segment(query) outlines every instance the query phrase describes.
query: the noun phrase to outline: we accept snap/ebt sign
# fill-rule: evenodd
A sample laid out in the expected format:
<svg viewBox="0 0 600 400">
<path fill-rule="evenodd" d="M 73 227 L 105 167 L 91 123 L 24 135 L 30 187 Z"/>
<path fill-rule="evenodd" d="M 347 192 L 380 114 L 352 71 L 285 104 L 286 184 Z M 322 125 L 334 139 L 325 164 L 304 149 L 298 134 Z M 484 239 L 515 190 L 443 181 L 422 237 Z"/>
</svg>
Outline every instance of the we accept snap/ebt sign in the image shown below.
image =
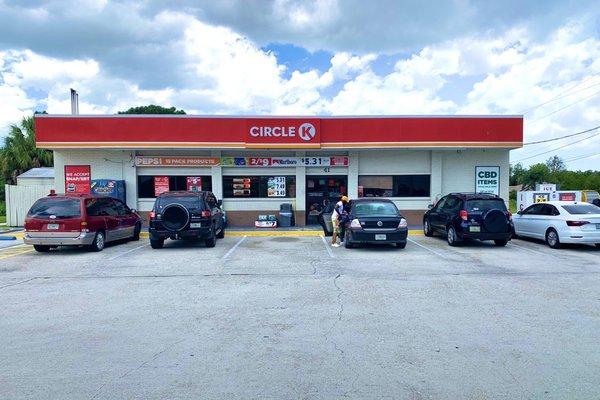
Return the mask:
<svg viewBox="0 0 600 400">
<path fill-rule="evenodd" d="M 247 147 L 266 148 L 270 147 L 293 148 L 316 148 L 320 147 L 320 121 L 317 119 L 276 119 L 267 118 L 263 119 L 248 119 L 247 124 L 247 130 L 246 143 Z"/>
</svg>

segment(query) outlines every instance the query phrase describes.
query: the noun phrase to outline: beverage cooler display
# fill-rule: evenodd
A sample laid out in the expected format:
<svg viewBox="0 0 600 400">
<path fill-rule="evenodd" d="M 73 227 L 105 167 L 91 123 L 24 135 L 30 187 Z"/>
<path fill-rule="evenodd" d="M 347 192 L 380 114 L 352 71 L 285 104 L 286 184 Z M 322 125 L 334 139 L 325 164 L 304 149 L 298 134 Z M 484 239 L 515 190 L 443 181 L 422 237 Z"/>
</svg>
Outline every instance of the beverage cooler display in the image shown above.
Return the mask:
<svg viewBox="0 0 600 400">
<path fill-rule="evenodd" d="M 125 181 L 123 180 L 97 179 L 91 181 L 91 193 L 95 195 L 110 197 L 116 198 L 126 203 L 126 194 Z"/>
</svg>

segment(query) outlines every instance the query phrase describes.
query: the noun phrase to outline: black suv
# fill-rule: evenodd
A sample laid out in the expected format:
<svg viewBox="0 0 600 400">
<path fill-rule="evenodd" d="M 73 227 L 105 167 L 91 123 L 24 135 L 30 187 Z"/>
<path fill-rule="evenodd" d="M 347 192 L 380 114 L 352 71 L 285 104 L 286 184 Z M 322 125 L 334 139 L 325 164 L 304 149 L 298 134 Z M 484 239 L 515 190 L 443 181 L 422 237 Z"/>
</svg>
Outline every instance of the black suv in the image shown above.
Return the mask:
<svg viewBox="0 0 600 400">
<path fill-rule="evenodd" d="M 431 205 L 429 210 L 425 214 L 423 218 L 423 231 L 426 236 L 432 236 L 436 231 L 445 235 L 449 246 L 455 246 L 466 239 L 493 240 L 497 246 L 505 246 L 510 239 L 513 231 L 512 215 L 507 209 L 503 199 L 493 194 L 473 193 L 450 193 L 439 200 L 435 206 Z"/>
<path fill-rule="evenodd" d="M 218 201 L 212 192 L 171 191 L 163 193 L 156 199 L 153 209 L 150 214 L 149 228 L 150 244 L 153 249 L 158 249 L 163 247 L 165 239 L 204 240 L 207 247 L 214 247 L 218 238 L 223 238 L 225 231 L 225 219 L 221 207 L 221 201 Z"/>
</svg>

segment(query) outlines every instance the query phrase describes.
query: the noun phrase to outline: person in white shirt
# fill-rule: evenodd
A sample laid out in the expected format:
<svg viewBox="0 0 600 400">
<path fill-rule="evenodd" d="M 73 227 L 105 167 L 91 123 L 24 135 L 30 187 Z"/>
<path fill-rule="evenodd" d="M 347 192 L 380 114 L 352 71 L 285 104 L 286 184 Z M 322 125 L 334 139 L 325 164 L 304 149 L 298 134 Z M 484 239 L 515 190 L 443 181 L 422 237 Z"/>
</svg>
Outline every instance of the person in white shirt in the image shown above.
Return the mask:
<svg viewBox="0 0 600 400">
<path fill-rule="evenodd" d="M 345 213 L 344 208 L 345 204 L 347 204 L 349 200 L 347 196 L 342 196 L 340 200 L 336 204 L 332 213 L 332 222 L 333 230 L 332 241 L 331 245 L 334 247 L 338 247 L 341 245 L 337 241 L 338 237 L 340 234 L 340 224 L 341 216 Z"/>
</svg>

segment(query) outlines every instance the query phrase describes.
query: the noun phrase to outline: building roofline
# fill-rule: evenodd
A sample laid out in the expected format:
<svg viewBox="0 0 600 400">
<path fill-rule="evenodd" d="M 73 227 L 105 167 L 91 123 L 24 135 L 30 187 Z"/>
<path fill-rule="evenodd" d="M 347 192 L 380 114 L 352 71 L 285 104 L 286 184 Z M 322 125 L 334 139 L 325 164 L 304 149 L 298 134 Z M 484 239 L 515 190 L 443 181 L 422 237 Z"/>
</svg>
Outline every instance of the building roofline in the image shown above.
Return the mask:
<svg viewBox="0 0 600 400">
<path fill-rule="evenodd" d="M 491 119 L 514 118 L 524 118 L 524 115 L 444 115 L 437 114 L 411 115 L 340 115 L 330 116 L 308 115 L 192 115 L 170 114 L 79 114 L 75 115 L 71 114 L 35 114 L 35 118 L 181 118 L 210 119 L 304 119 L 381 119 L 406 118 L 427 118 L 434 119 L 438 118 L 442 119 L 455 118 Z"/>
</svg>

